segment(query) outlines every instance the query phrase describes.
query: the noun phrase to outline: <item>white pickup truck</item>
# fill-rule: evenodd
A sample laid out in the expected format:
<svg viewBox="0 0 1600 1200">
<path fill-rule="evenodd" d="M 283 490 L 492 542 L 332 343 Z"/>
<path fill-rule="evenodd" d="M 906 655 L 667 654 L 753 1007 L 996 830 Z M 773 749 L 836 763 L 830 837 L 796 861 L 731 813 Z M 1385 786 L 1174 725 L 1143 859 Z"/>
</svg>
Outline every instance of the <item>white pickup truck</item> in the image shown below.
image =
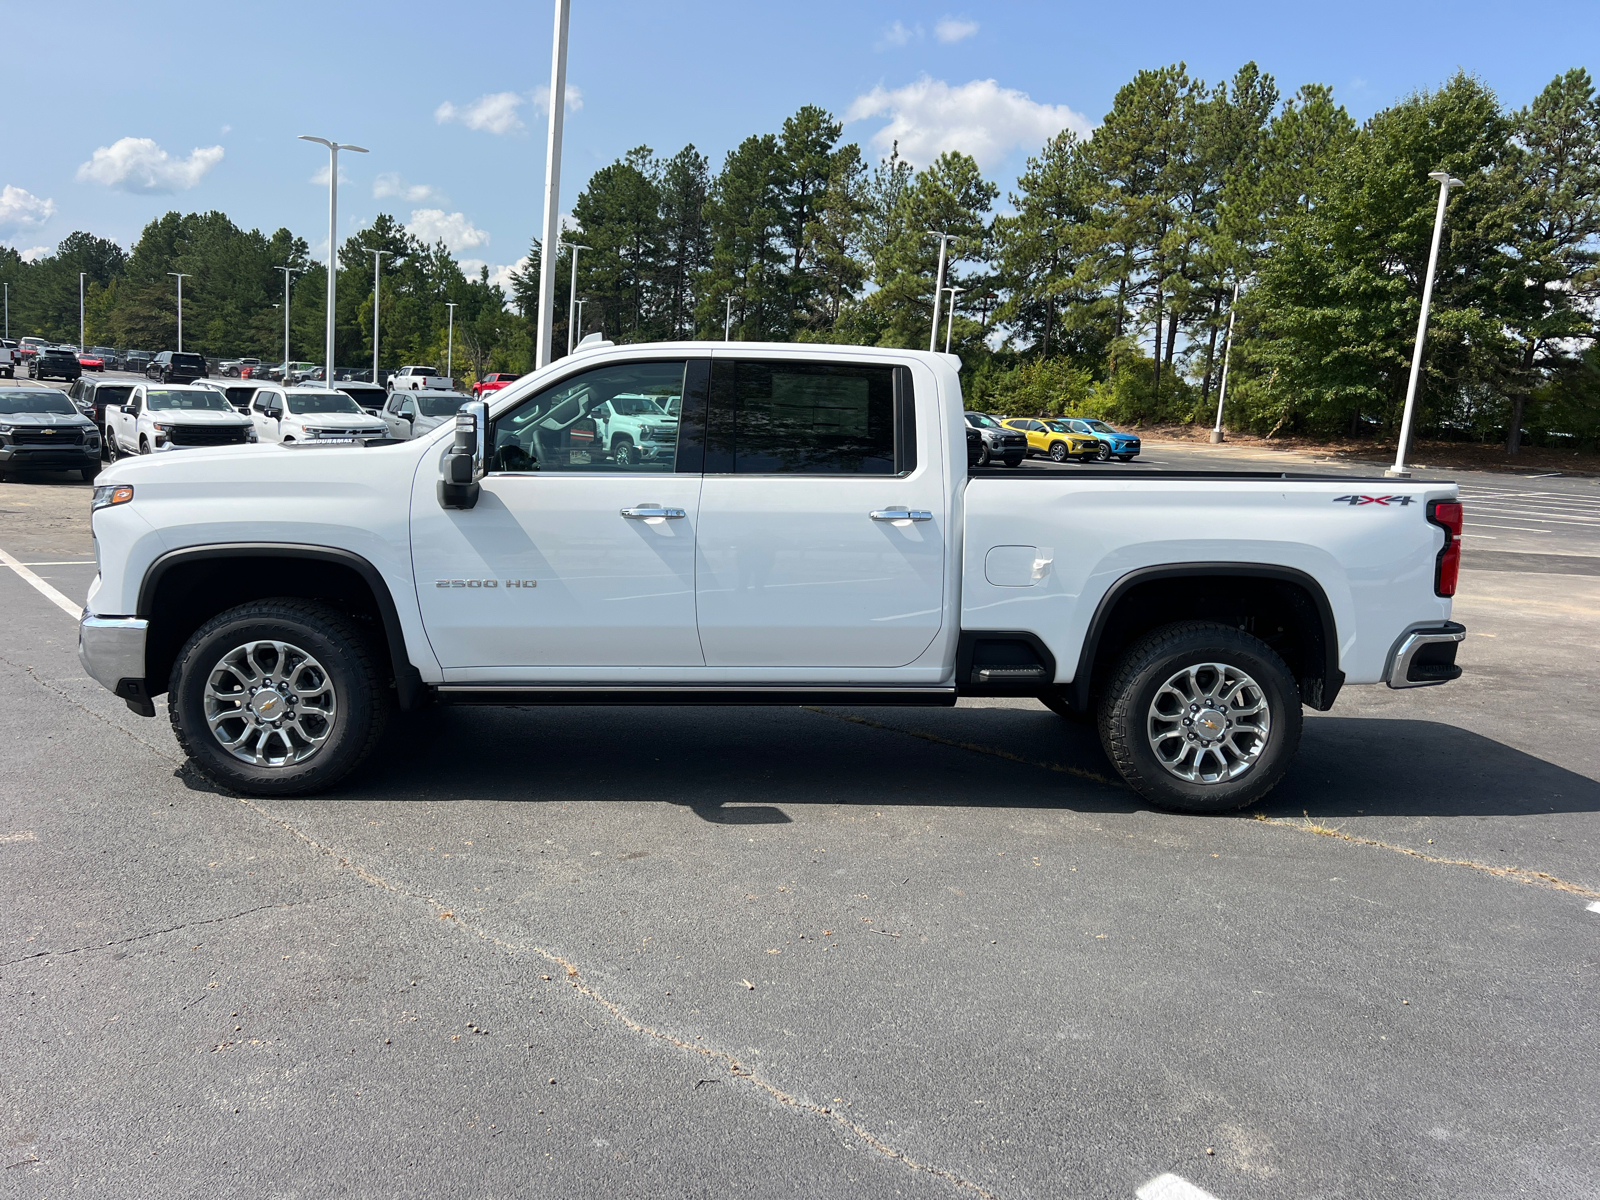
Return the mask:
<svg viewBox="0 0 1600 1200">
<path fill-rule="evenodd" d="M 104 410 L 106 456 L 111 462 L 128 455 L 143 455 L 192 448 L 251 444 L 257 441 L 250 419 L 238 413 L 220 389 L 198 384 L 141 384 L 134 386 L 122 404 L 107 404 Z"/>
<path fill-rule="evenodd" d="M 814 345 L 678 343 L 587 349 L 464 407 L 453 423 L 403 443 L 222 449 L 119 463 L 99 476 L 92 519 L 99 568 L 80 627 L 85 670 L 146 716 L 163 692 L 180 743 L 206 776 L 243 794 L 288 795 L 332 787 L 375 747 L 390 710 L 426 704 L 707 704 L 953 705 L 960 696 L 1033 696 L 1064 716 L 1093 716 L 1112 764 L 1143 797 L 1174 809 L 1217 812 L 1251 803 L 1282 778 L 1298 746 L 1304 705 L 1325 711 L 1346 682 L 1411 687 L 1454 680 L 1463 627 L 1450 621 L 1462 517 L 1455 484 L 1273 474 L 1162 473 L 1140 468 L 969 470 L 957 360 L 927 352 Z M 673 456 L 611 455 L 597 436 L 596 410 L 644 394 L 680 415 Z"/>
<path fill-rule="evenodd" d="M 406 365 L 390 376 L 386 385 L 389 390 L 421 390 L 425 388 L 438 388 L 453 391 L 453 380 L 441 374 L 434 366 Z"/>
</svg>

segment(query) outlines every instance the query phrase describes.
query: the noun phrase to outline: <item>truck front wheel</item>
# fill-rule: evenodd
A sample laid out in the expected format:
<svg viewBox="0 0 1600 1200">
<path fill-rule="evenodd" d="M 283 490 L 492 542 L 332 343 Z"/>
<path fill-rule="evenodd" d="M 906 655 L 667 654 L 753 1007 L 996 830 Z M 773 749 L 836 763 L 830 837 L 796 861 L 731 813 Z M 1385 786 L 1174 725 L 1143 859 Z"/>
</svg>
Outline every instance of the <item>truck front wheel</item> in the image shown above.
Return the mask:
<svg viewBox="0 0 1600 1200">
<path fill-rule="evenodd" d="M 219 786 L 247 795 L 284 797 L 330 789 L 365 759 L 382 737 L 389 713 L 388 695 L 374 645 L 351 620 L 325 604 L 295 599 L 273 599 L 242 605 L 210 619 L 187 640 L 173 667 L 169 683 L 169 713 L 178 742 L 200 772 Z"/>
<path fill-rule="evenodd" d="M 1162 807 L 1193 813 L 1216 813 L 1242 808 L 1258 800 L 1281 780 L 1298 747 L 1302 728 L 1301 702 L 1294 678 L 1278 654 L 1259 639 L 1229 626 L 1207 622 L 1180 622 L 1152 631 L 1123 654 L 1099 703 L 1098 726 L 1104 750 L 1125 782 L 1144 798 Z"/>
</svg>

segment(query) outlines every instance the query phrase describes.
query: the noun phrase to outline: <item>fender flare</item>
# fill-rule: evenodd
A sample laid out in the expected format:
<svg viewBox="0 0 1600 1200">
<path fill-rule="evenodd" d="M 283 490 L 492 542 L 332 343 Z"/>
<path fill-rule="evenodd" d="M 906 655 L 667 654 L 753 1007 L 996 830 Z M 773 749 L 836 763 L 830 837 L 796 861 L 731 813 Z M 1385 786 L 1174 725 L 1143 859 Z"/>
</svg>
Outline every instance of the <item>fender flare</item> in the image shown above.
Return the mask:
<svg viewBox="0 0 1600 1200">
<path fill-rule="evenodd" d="M 1203 562 L 1159 565 L 1135 569 L 1118 578 L 1099 600 L 1086 633 L 1070 689 L 1071 703 L 1079 712 L 1088 712 L 1093 668 L 1101 638 L 1118 604 L 1134 587 L 1160 580 L 1212 576 L 1263 579 L 1287 583 L 1301 588 L 1310 598 L 1319 617 L 1323 656 L 1320 694 L 1303 696 L 1306 703 L 1321 712 L 1330 709 L 1346 677 L 1339 666 L 1339 647 L 1336 618 L 1323 586 L 1310 574 L 1289 566 L 1234 562 Z"/>
</svg>

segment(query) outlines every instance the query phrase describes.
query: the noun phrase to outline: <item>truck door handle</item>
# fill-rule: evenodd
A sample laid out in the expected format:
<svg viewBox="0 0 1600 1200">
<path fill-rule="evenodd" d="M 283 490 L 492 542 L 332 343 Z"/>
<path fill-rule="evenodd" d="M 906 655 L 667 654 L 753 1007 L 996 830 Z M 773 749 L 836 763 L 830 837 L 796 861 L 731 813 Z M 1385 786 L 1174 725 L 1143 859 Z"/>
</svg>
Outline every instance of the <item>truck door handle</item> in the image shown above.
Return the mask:
<svg viewBox="0 0 1600 1200">
<path fill-rule="evenodd" d="M 877 510 L 870 512 L 871 520 L 891 522 L 902 521 L 922 522 L 933 520 L 933 512 L 926 510 L 901 509 Z"/>
<path fill-rule="evenodd" d="M 620 515 L 629 519 L 649 520 L 654 519 L 677 519 L 686 517 L 686 509 L 656 506 L 638 506 L 620 509 Z"/>
</svg>

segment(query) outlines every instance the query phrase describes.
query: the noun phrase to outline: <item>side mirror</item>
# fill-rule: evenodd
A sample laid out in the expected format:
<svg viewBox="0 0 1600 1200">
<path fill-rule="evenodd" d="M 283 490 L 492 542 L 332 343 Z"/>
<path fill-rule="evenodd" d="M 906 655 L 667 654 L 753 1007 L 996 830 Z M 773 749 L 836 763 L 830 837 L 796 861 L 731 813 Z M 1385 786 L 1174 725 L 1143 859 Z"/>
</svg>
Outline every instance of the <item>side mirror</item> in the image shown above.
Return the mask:
<svg viewBox="0 0 1600 1200">
<path fill-rule="evenodd" d="M 454 442 L 443 459 L 438 495 L 441 506 L 448 509 L 470 509 L 474 507 L 480 494 L 479 481 L 486 473 L 487 402 L 473 401 L 462 405 L 456 416 Z"/>
</svg>

